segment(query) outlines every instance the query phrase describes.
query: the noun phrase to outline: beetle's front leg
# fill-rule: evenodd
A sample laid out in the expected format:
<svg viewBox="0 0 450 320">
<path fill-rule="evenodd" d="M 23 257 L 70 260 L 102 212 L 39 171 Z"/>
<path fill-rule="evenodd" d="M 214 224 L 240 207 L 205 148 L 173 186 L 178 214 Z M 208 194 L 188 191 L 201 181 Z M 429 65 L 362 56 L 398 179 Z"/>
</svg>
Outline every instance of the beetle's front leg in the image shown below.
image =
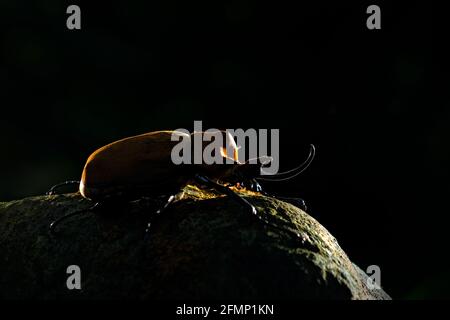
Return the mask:
<svg viewBox="0 0 450 320">
<path fill-rule="evenodd" d="M 241 197 L 228 187 L 217 183 L 205 176 L 204 176 L 197 174 L 195 177 L 196 181 L 200 183 L 213 188 L 220 192 L 226 194 L 241 204 L 245 207 L 249 209 L 249 210 L 252 214 L 257 215 L 257 211 L 255 207 L 249 202 L 245 199 Z"/>
<path fill-rule="evenodd" d="M 260 192 L 262 194 L 266 196 L 272 197 L 292 204 L 298 207 L 304 211 L 307 211 L 307 207 L 306 203 L 302 198 L 288 197 L 272 195 L 265 192 L 261 186 L 256 179 L 252 179 L 251 188 L 252 191 Z"/>
<path fill-rule="evenodd" d="M 264 224 L 288 233 L 293 236 L 294 239 L 298 240 L 300 237 L 299 233 L 294 230 L 281 226 L 274 222 L 271 222 L 264 217 L 258 214 L 258 212 L 254 206 L 249 202 L 245 199 L 241 197 L 228 187 L 217 183 L 205 176 L 197 175 L 195 177 L 197 181 L 204 185 L 209 186 L 215 189 L 220 192 L 222 192 L 228 195 L 242 204 L 246 207 L 249 208 L 253 215 L 257 217 Z"/>
<path fill-rule="evenodd" d="M 305 201 L 301 198 L 289 197 L 277 196 L 273 196 L 277 199 L 282 200 L 286 202 L 290 203 L 299 208 L 303 211 L 307 211 L 308 208 Z"/>
<path fill-rule="evenodd" d="M 262 193 L 264 193 L 263 189 L 259 183 L 256 179 L 252 179 L 251 182 L 251 190 Z"/>
</svg>

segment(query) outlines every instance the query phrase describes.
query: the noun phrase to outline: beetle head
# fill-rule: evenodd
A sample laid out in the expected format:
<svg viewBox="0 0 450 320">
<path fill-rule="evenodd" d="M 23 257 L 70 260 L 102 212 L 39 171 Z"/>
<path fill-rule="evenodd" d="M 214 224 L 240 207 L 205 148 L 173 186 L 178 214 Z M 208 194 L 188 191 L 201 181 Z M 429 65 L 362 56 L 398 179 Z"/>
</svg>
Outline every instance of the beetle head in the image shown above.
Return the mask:
<svg viewBox="0 0 450 320">
<path fill-rule="evenodd" d="M 234 165 L 230 177 L 236 182 L 243 182 L 254 179 L 260 177 L 262 169 L 270 166 L 270 162 L 272 161 L 270 157 L 261 157 L 252 161 L 249 160 L 242 164 L 238 164 Z"/>
</svg>

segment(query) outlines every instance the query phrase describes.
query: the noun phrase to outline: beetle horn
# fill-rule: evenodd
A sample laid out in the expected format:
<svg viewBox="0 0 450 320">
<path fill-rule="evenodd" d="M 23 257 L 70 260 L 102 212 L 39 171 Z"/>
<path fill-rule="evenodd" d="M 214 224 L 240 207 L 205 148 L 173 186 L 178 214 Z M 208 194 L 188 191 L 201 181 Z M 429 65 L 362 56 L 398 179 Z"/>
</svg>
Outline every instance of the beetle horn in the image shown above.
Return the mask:
<svg viewBox="0 0 450 320">
<path fill-rule="evenodd" d="M 315 147 L 312 143 L 310 146 L 310 150 L 309 154 L 307 158 L 302 164 L 297 167 L 287 171 L 273 175 L 261 175 L 261 176 L 257 178 L 257 180 L 272 181 L 281 181 L 290 179 L 295 177 L 300 174 L 307 169 L 313 160 L 315 156 Z"/>
</svg>

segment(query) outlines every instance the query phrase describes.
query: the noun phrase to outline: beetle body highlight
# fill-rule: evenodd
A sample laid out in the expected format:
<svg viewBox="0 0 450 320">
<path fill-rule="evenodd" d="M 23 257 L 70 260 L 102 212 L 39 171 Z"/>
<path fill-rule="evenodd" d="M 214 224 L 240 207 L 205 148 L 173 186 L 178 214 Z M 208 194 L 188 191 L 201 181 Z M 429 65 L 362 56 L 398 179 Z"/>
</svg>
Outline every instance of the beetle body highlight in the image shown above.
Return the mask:
<svg viewBox="0 0 450 320">
<path fill-rule="evenodd" d="M 172 148 L 179 142 L 170 140 L 175 131 L 156 131 L 119 140 L 98 149 L 89 156 L 83 170 L 79 190 L 83 197 L 96 201 L 100 201 L 112 198 L 122 198 L 133 200 L 146 195 L 170 194 L 179 190 L 197 174 L 205 175 L 213 179 L 226 180 L 232 176 L 238 171 L 256 171 L 257 165 L 243 164 L 211 164 L 191 165 L 183 164 L 175 165 L 171 159 Z M 237 159 L 237 148 L 233 151 L 233 157 Z M 193 133 L 192 135 L 201 133 Z"/>
</svg>

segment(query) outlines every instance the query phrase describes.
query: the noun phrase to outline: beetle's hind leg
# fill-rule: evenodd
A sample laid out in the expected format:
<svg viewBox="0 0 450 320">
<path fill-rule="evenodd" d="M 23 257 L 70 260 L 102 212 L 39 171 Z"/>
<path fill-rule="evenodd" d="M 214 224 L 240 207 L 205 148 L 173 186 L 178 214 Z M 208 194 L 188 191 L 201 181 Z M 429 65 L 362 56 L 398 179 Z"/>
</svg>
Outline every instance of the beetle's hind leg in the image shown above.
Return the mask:
<svg viewBox="0 0 450 320">
<path fill-rule="evenodd" d="M 78 210 L 67 214 L 53 221 L 49 226 L 49 233 L 54 236 L 56 233 L 56 228 L 60 223 L 69 218 L 78 215 L 83 214 L 83 213 L 96 210 L 100 205 L 101 204 L 97 202 L 92 206 L 85 209 Z"/>
<path fill-rule="evenodd" d="M 45 194 L 50 195 L 56 194 L 55 193 L 55 191 L 59 188 L 63 186 L 74 184 L 80 184 L 80 181 L 74 180 L 69 180 L 55 185 L 51 187 L 47 193 Z"/>
</svg>

